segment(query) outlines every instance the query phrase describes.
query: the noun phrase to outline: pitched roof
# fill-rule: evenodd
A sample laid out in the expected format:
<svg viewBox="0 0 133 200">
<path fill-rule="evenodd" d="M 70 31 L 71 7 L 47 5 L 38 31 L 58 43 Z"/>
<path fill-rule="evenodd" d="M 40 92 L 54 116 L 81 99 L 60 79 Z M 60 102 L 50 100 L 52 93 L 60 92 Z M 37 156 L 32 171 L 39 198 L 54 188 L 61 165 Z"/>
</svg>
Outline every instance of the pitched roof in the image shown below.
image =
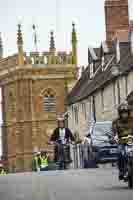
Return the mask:
<svg viewBox="0 0 133 200">
<path fill-rule="evenodd" d="M 93 60 L 97 60 L 98 58 L 93 48 L 89 47 L 89 50 L 91 55 L 93 59 Z"/>
<path fill-rule="evenodd" d="M 100 57 L 100 55 L 101 49 L 99 48 L 94 48 L 95 53 L 98 58 Z"/>
<path fill-rule="evenodd" d="M 67 104 L 69 105 L 82 100 L 88 97 L 94 93 L 97 90 L 101 88 L 110 81 L 111 81 L 117 77 L 114 77 L 111 72 L 112 64 L 115 64 L 115 55 L 113 54 L 108 54 L 106 59 L 105 70 L 102 70 L 102 68 L 99 60 L 99 67 L 98 67 L 94 77 L 92 80 L 89 77 L 87 73 L 89 73 L 89 65 L 86 70 L 86 71 L 82 76 L 78 82 L 72 90 L 67 97 Z M 126 49 L 124 44 L 122 47 L 121 45 L 121 59 L 119 64 L 120 64 L 121 75 L 122 75 L 129 72 L 133 70 L 133 58 L 132 54 L 128 51 L 127 52 L 127 47 Z M 130 45 L 129 43 L 125 45 Z"/>
</svg>

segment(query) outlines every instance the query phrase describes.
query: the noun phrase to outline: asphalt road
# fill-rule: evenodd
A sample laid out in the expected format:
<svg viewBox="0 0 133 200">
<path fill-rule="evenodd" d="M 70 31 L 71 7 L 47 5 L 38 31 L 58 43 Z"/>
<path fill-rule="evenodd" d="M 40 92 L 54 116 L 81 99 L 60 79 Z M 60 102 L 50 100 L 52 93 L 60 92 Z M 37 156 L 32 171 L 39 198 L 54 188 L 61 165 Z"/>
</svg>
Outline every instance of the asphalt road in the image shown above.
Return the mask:
<svg viewBox="0 0 133 200">
<path fill-rule="evenodd" d="M 129 200 L 133 200 L 133 190 L 129 190 L 126 184 L 118 181 L 117 177 L 117 173 L 116 169 L 106 168 L 108 169 L 99 168 L 101 169 L 78 170 L 60 171 L 56 171 L 33 173 L 17 174 L 13 174 L 5 176 L 0 176 L 0 200 L 90 200 Z"/>
</svg>

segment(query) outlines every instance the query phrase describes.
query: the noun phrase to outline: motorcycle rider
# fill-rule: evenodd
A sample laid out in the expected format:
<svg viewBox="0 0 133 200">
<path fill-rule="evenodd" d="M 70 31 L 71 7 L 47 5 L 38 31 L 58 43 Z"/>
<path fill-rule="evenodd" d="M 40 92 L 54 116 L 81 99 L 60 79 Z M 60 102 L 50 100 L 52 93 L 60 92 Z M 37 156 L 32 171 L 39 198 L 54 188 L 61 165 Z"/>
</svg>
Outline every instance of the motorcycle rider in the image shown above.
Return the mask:
<svg viewBox="0 0 133 200">
<path fill-rule="evenodd" d="M 66 128 L 65 125 L 65 120 L 63 116 L 59 116 L 57 120 L 58 120 L 58 127 L 54 130 L 52 136 L 51 134 L 50 142 L 54 142 L 61 141 L 62 144 L 66 144 L 70 142 L 68 141 L 75 141 L 75 139 L 72 133 L 69 128 Z M 57 162 L 58 158 L 58 146 L 56 143 L 54 150 L 54 161 Z M 68 145 L 68 159 L 71 163 L 70 151 L 70 148 Z"/>
<path fill-rule="evenodd" d="M 118 144 L 119 154 L 118 163 L 119 175 L 119 179 L 121 180 L 127 177 L 127 170 L 126 166 L 127 164 L 126 147 L 128 141 L 128 137 L 129 135 L 133 135 L 133 119 L 130 115 L 130 110 L 129 106 L 127 102 L 123 102 L 125 103 L 121 103 L 118 107 L 118 117 L 117 119 L 113 121 L 112 126 L 115 138 L 117 140 Z"/>
</svg>

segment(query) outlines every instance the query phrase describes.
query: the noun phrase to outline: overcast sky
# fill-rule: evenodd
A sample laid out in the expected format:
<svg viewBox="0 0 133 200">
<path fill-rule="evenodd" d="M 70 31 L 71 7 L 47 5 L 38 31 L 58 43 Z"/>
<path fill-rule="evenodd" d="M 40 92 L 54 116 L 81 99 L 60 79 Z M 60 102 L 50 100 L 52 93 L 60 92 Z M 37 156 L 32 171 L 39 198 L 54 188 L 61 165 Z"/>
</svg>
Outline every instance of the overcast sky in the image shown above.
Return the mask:
<svg viewBox="0 0 133 200">
<path fill-rule="evenodd" d="M 38 39 L 39 40 L 38 45 L 40 51 L 48 50 L 49 46 L 49 33 L 51 29 L 55 30 L 56 40 L 56 48 L 59 50 L 70 50 L 70 44 L 71 24 L 73 20 L 76 24 L 77 33 L 78 37 L 78 48 L 79 64 L 87 64 L 87 49 L 88 45 L 93 46 L 97 46 L 101 41 L 105 39 L 104 11 L 104 0 L 92 0 L 94 1 L 86 0 L 38 0 L 0 0 L 0 32 L 2 32 L 3 38 L 4 47 L 5 55 L 9 55 L 16 52 L 16 25 L 21 22 L 23 26 L 24 40 L 24 44 L 25 50 L 29 52 L 33 50 L 33 43 L 32 24 L 34 23 L 37 25 Z M 131 12 L 131 7 L 133 7 L 131 3 L 132 0 L 128 0 L 130 1 L 130 14 Z"/>
</svg>

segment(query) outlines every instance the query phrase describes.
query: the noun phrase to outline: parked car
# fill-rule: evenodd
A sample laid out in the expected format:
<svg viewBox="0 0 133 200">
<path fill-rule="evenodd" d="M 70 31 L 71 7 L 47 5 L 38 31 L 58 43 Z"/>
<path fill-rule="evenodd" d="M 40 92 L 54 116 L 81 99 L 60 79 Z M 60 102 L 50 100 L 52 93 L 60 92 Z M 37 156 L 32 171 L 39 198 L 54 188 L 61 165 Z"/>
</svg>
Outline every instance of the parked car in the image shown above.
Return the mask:
<svg viewBox="0 0 133 200">
<path fill-rule="evenodd" d="M 106 121 L 102 122 L 96 122 L 93 126 L 90 133 L 91 135 L 91 144 L 93 153 L 95 154 L 97 164 L 98 163 L 113 163 L 117 161 L 118 155 L 118 147 L 116 143 L 112 140 L 113 136 L 112 127 L 112 122 L 110 121 Z"/>
</svg>

